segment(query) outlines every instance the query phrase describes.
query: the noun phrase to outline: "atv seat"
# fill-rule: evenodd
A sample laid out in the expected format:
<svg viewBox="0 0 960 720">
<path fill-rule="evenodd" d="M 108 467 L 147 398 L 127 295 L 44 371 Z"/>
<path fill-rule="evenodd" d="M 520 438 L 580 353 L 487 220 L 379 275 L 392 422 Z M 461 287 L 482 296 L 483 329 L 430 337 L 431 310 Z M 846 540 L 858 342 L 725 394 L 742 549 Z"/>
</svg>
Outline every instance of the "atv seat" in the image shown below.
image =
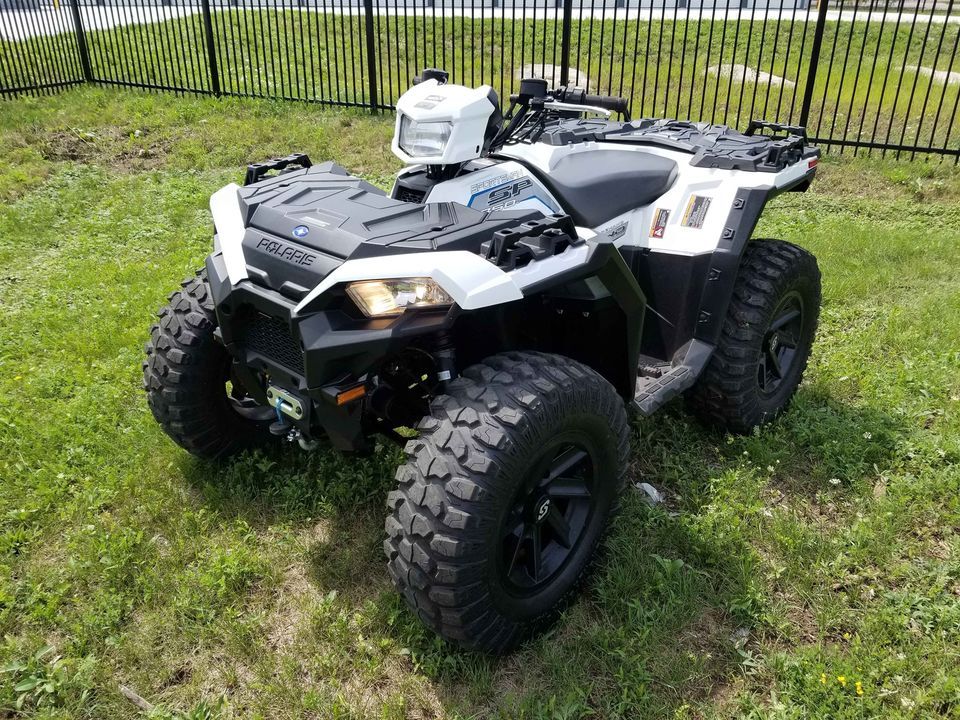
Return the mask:
<svg viewBox="0 0 960 720">
<path fill-rule="evenodd" d="M 648 153 L 613 149 L 603 149 L 571 154 L 562 158 L 550 172 L 538 177 L 559 201 L 578 226 L 594 228 L 619 215 L 654 201 L 671 187 L 678 174 L 677 164 L 672 160 Z"/>
</svg>

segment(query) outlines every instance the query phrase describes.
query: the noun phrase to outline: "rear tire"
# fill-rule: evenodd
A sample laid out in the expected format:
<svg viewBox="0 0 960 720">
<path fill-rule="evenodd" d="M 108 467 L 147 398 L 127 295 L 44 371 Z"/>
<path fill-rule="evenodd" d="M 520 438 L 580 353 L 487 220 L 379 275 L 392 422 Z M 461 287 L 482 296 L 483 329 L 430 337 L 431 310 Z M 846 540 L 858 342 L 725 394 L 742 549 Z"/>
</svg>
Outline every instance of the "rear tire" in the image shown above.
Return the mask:
<svg viewBox="0 0 960 720">
<path fill-rule="evenodd" d="M 623 401 L 607 381 L 585 365 L 557 355 L 516 352 L 494 356 L 468 369 L 431 403 L 431 413 L 419 423 L 420 437 L 406 445 L 407 462 L 397 470 L 398 490 L 389 494 L 385 549 L 390 573 L 411 608 L 426 625 L 463 648 L 501 654 L 555 618 L 582 581 L 617 502 L 629 460 L 629 428 Z"/>
<path fill-rule="evenodd" d="M 747 433 L 755 427 L 773 420 L 785 410 L 801 382 L 809 357 L 816 331 L 821 299 L 821 276 L 815 257 L 807 251 L 788 242 L 777 240 L 757 240 L 748 245 L 743 258 L 719 343 L 705 371 L 688 396 L 689 405 L 704 422 L 738 433 Z"/>
<path fill-rule="evenodd" d="M 231 380 L 231 357 L 213 334 L 219 324 L 204 270 L 196 277 L 182 283 L 182 289 L 171 294 L 168 305 L 159 311 L 159 322 L 151 327 L 151 337 L 145 348 L 147 358 L 143 364 L 143 384 L 152 413 L 165 432 L 179 445 L 195 456 L 207 459 L 225 458 L 246 448 L 260 444 L 271 438 L 268 429 L 273 417 L 271 410 L 253 403 L 239 384 Z M 232 391 L 228 391 L 227 382 L 233 382 Z"/>
</svg>

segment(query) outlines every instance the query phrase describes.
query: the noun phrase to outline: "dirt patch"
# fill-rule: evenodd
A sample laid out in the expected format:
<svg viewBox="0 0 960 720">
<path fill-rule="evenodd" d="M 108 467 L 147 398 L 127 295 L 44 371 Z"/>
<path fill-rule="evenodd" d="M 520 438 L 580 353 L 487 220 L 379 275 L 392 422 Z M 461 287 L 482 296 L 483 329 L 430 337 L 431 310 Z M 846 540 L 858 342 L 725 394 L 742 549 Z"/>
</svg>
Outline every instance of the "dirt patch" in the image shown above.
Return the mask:
<svg viewBox="0 0 960 720">
<path fill-rule="evenodd" d="M 432 683 L 416 680 L 403 680 L 410 677 L 408 668 L 395 658 L 385 658 L 383 664 L 379 670 L 379 679 L 367 681 L 354 673 L 338 688 L 350 707 L 361 717 L 382 717 L 388 715 L 388 709 L 397 709 L 402 708 L 403 716 L 409 720 L 434 720 L 448 717 L 444 707 Z"/>
<path fill-rule="evenodd" d="M 382 548 L 383 520 L 380 512 L 359 512 L 352 516 L 339 517 L 317 528 L 307 553 L 307 578 L 324 594 L 333 590 L 344 597 L 359 602 L 390 587 Z"/>
<path fill-rule="evenodd" d="M 140 130 L 104 127 L 94 132 L 77 128 L 70 128 L 53 131 L 37 138 L 38 149 L 44 159 L 53 162 L 80 162 L 107 165 L 120 170 L 139 171 L 152 169 L 162 165 L 172 147 L 172 141 Z"/>
<path fill-rule="evenodd" d="M 684 629 L 676 645 L 690 652 L 709 657 L 717 654 L 719 650 L 730 644 L 736 633 L 736 629 L 725 614 L 717 608 L 707 608 Z M 737 642 L 743 641 L 737 635 Z"/>
<path fill-rule="evenodd" d="M 266 623 L 266 638 L 268 646 L 275 650 L 283 650 L 293 645 L 301 629 L 308 625 L 307 614 L 309 609 L 322 598 L 315 586 L 307 577 L 303 565 L 296 564 L 289 567 L 284 571 L 282 581 L 275 592 L 276 597 L 274 607 Z"/>
</svg>

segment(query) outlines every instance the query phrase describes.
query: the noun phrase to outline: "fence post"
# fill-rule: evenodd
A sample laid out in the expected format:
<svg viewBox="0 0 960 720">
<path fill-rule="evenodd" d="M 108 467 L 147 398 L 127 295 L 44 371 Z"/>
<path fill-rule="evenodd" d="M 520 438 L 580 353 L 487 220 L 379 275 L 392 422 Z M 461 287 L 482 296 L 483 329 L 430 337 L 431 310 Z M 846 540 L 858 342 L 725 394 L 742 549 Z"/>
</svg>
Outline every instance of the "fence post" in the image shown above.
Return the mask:
<svg viewBox="0 0 960 720">
<path fill-rule="evenodd" d="M 829 0 L 819 0 L 818 13 L 810 60 L 803 97 L 799 121 L 799 125 L 805 128 L 808 124 L 817 70 L 824 32 L 828 4 Z"/>
<path fill-rule="evenodd" d="M 363 0 L 367 66 L 368 74 L 368 100 L 371 111 L 378 110 L 379 102 L 377 84 L 376 55 L 375 48 L 375 35 L 373 15 L 373 0 Z"/>
<path fill-rule="evenodd" d="M 569 83 L 570 49 L 572 22 L 572 8 L 573 0 L 563 0 L 562 34 L 561 43 L 561 62 L 560 85 L 565 86 Z"/>
<path fill-rule="evenodd" d="M 218 97 L 221 95 L 221 90 L 219 74 L 216 51 L 214 43 L 214 36 L 210 6 L 210 0 L 202 0 L 202 13 L 209 71 L 211 88 L 214 95 Z"/>
<path fill-rule="evenodd" d="M 93 78 L 88 48 L 82 23 L 82 20 L 79 8 L 79 0 L 71 0 L 71 12 L 74 25 L 82 73 L 85 82 L 92 82 Z"/>
</svg>

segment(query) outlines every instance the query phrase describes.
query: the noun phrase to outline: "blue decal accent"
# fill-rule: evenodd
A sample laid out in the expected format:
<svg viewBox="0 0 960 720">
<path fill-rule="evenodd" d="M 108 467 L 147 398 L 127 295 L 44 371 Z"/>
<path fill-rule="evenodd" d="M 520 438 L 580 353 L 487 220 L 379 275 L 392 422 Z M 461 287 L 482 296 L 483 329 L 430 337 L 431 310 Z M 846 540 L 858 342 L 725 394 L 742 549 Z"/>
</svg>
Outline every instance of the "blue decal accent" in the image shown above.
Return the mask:
<svg viewBox="0 0 960 720">
<path fill-rule="evenodd" d="M 300 238 L 306 237 L 309 233 L 309 228 L 304 225 L 298 225 L 293 229 L 292 233 L 295 237 Z"/>
<path fill-rule="evenodd" d="M 514 178 L 508 181 L 477 192 L 472 194 L 465 206 L 472 207 L 474 201 L 481 195 L 488 195 L 493 191 L 500 188 L 511 185 L 521 178 Z M 535 200 L 541 203 L 551 212 L 562 212 L 561 208 L 557 206 L 555 202 L 550 202 L 536 194 L 517 200 L 517 202 L 522 202 L 528 200 Z"/>
</svg>

